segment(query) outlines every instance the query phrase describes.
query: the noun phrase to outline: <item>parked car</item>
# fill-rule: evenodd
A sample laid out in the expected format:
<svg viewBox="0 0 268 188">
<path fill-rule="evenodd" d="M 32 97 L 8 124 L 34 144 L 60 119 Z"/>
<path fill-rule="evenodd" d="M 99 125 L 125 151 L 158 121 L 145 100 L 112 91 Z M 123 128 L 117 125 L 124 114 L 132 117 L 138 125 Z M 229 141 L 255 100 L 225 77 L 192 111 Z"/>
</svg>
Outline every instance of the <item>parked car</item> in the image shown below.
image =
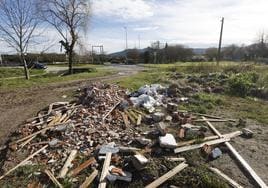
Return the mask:
<svg viewBox="0 0 268 188">
<path fill-rule="evenodd" d="M 48 67 L 43 64 L 38 62 L 39 61 L 35 61 L 31 63 L 28 65 L 28 68 L 37 69 L 45 69 Z"/>
</svg>

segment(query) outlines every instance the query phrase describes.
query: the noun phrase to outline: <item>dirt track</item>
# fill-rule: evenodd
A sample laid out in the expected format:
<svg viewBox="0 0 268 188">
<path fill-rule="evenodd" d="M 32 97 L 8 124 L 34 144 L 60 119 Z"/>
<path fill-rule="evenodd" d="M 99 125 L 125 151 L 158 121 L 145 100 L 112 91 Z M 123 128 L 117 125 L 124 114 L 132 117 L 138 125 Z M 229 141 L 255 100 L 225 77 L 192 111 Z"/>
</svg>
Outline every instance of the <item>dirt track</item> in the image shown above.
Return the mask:
<svg viewBox="0 0 268 188">
<path fill-rule="evenodd" d="M 105 81 L 124 77 L 135 74 L 144 68 L 132 65 L 134 66 L 128 65 L 130 66 L 108 66 L 107 68 L 113 69 L 118 71 L 118 74 L 103 77 L 86 79 L 73 81 L 69 81 L 64 83 L 55 83 L 43 86 L 28 88 L 18 89 L 10 91 L 0 91 L 0 146 L 6 142 L 9 134 L 13 132 L 20 124 L 28 118 L 33 117 L 40 110 L 47 106 L 51 103 L 58 101 L 65 101 L 71 99 L 65 99 L 61 96 L 66 95 L 70 97 L 71 92 L 83 87 L 93 81 Z"/>
</svg>

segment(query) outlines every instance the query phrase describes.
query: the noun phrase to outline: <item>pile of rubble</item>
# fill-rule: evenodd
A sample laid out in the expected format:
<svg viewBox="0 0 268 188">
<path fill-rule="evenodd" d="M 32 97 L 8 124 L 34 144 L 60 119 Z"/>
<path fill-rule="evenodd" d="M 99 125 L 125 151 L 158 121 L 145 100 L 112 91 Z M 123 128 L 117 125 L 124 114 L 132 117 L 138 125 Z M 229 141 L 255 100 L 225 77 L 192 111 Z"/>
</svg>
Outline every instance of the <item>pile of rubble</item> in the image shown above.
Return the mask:
<svg viewBox="0 0 268 188">
<path fill-rule="evenodd" d="M 188 98 L 182 96 L 174 85 L 166 87 L 157 84 L 141 87 L 138 91 L 131 93 L 115 85 L 95 83 L 81 91 L 77 102 L 57 102 L 52 104 L 47 108 L 38 113 L 37 117 L 29 119 L 14 135 L 8 145 L 6 159 L 3 168 L 5 172 L 0 178 L 0 180 L 12 174 L 17 168 L 27 165 L 37 165 L 41 166 L 34 174 L 35 179 L 39 179 L 38 184 L 49 186 L 53 183 L 59 187 L 63 187 L 62 182 L 68 181 L 75 187 L 87 187 L 92 184 L 104 187 L 108 184 L 122 185 L 127 186 L 142 181 L 141 187 L 155 187 L 165 184 L 169 185 L 168 179 L 174 176 L 188 166 L 186 159 L 178 154 L 199 148 L 210 160 L 216 159 L 222 155 L 221 148 L 212 146 L 223 143 L 227 143 L 230 139 L 243 134 L 250 138 L 253 133 L 247 129 L 221 135 L 210 122 L 216 122 L 235 121 L 228 119 L 202 114 L 197 114 L 179 111 L 178 104 L 188 102 Z M 150 163 L 159 158 L 177 163 L 173 169 L 165 169 L 163 175 L 157 177 L 151 174 L 145 173 Z M 218 169 L 212 168 L 219 175 L 231 184 Z M 217 136 L 209 136 L 209 127 Z M 44 181 L 43 173 L 47 176 Z M 207 124 L 203 126 L 202 122 Z"/>
</svg>

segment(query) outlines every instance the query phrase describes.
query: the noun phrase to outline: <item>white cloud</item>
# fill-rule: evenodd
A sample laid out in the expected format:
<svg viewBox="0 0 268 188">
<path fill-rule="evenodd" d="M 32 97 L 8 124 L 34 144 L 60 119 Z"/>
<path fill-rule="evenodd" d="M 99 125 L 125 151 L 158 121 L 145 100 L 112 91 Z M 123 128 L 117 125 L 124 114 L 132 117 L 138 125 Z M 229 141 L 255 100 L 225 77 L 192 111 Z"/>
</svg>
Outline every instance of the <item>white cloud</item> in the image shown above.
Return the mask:
<svg viewBox="0 0 268 188">
<path fill-rule="evenodd" d="M 152 5 L 149 1 L 139 0 L 93 0 L 92 5 L 93 14 L 100 17 L 110 17 L 110 19 L 116 19 L 123 20 L 134 21 L 142 19 L 153 16 L 153 12 Z"/>
<path fill-rule="evenodd" d="M 145 27 L 136 27 L 132 29 L 135 31 L 151 31 L 156 30 L 160 27 L 156 26 L 149 26 Z"/>
</svg>

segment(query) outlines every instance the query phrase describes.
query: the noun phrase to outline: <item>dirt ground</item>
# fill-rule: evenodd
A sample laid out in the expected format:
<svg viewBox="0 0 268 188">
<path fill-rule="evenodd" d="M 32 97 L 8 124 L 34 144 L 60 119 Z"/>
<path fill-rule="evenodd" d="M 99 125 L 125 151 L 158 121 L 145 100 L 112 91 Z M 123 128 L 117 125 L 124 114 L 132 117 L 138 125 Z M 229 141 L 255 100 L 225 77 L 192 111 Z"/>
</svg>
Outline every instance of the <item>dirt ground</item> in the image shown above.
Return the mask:
<svg viewBox="0 0 268 188">
<path fill-rule="evenodd" d="M 35 116 L 37 112 L 54 102 L 61 101 L 67 101 L 71 100 L 73 92 L 74 91 L 79 88 L 82 88 L 88 84 L 93 81 L 106 81 L 110 80 L 124 77 L 135 74 L 144 68 L 133 65 L 124 65 L 120 66 L 119 65 L 106 67 L 118 71 L 118 74 L 108 76 L 95 78 L 72 81 L 70 81 L 63 83 L 55 83 L 43 86 L 34 87 L 18 89 L 10 91 L 9 90 L 1 91 L 0 89 L 0 147 L 7 141 L 8 135 L 14 131 L 21 124 L 27 119 Z M 68 98 L 63 98 L 62 95 L 67 95 Z"/>
<path fill-rule="evenodd" d="M 247 119 L 246 127 L 254 132 L 254 137 L 249 139 L 247 138 L 239 137 L 233 138 L 230 142 L 232 145 L 238 152 L 248 163 L 268 186 L 268 129 L 267 125 L 261 124 L 255 121 Z M 209 163 L 219 169 L 226 174 L 234 179 L 238 183 L 244 187 L 251 188 L 257 187 L 253 179 L 251 179 L 249 174 L 246 173 L 244 169 L 239 163 L 236 159 L 228 150 L 228 148 L 223 146 L 223 155 L 218 159 Z M 241 127 L 236 127 L 236 125 L 232 125 L 224 123 L 212 123 L 220 133 L 224 134 L 243 129 Z M 222 111 L 222 110 L 214 113 L 224 117 L 231 118 L 236 118 L 232 117 L 232 113 L 229 111 Z"/>
</svg>

